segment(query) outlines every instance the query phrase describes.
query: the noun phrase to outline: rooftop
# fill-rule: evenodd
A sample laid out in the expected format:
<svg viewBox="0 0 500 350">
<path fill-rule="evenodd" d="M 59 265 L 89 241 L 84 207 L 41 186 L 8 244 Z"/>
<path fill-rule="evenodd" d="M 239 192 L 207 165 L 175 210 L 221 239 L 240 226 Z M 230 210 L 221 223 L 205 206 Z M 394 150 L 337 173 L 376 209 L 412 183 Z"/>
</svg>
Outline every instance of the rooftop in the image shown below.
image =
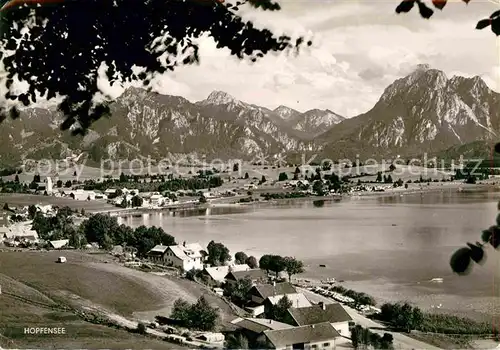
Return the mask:
<svg viewBox="0 0 500 350">
<path fill-rule="evenodd" d="M 312 306 L 312 305 L 308 299 L 301 293 L 291 293 L 293 294 L 274 295 L 276 296 L 267 297 L 269 298 L 265 299 L 273 305 L 276 305 L 279 301 L 281 299 L 286 295 L 286 296 L 292 303 L 292 308 L 301 308 L 308 307 Z"/>
<path fill-rule="evenodd" d="M 273 296 L 277 295 L 290 294 L 294 294 L 298 292 L 291 283 L 287 282 L 277 283 L 275 285 L 271 284 L 259 284 L 255 285 L 252 289 L 252 293 L 256 292 L 264 299 Z"/>
<path fill-rule="evenodd" d="M 288 311 L 292 318 L 296 321 L 299 326 L 306 325 L 316 324 L 324 322 L 334 323 L 341 322 L 347 322 L 352 320 L 351 316 L 350 316 L 340 303 L 333 303 L 331 304 L 315 305 L 307 307 L 297 308 L 290 308 Z"/>
<path fill-rule="evenodd" d="M 267 330 L 275 330 L 293 328 L 291 325 L 283 323 L 269 319 L 253 318 L 238 318 L 230 322 L 237 326 L 251 331 L 257 334 L 259 334 Z"/>
<path fill-rule="evenodd" d="M 212 279 L 218 281 L 223 281 L 226 276 L 229 272 L 230 268 L 233 271 L 243 271 L 250 270 L 250 267 L 246 264 L 238 264 L 238 265 L 210 267 L 205 268 L 206 273 L 209 274 Z"/>
<path fill-rule="evenodd" d="M 244 278 L 248 277 L 253 280 L 259 279 L 263 279 L 267 278 L 267 272 L 261 269 L 249 269 L 251 270 L 241 271 L 235 271 L 229 272 L 227 276 L 224 278 L 231 278 L 237 280 L 244 279 Z"/>
<path fill-rule="evenodd" d="M 277 348 L 282 348 L 296 344 L 300 344 L 307 343 L 333 340 L 341 336 L 339 334 L 329 322 L 325 322 L 314 325 L 309 325 L 277 330 L 271 330 L 263 331 L 268 340 Z"/>
<path fill-rule="evenodd" d="M 173 254 L 180 259 L 183 260 L 191 259 L 196 258 L 201 258 L 202 256 L 201 252 L 203 249 L 200 244 L 196 243 L 192 243 L 190 244 L 185 244 L 173 246 L 169 246 L 168 248 L 170 248 Z"/>
</svg>

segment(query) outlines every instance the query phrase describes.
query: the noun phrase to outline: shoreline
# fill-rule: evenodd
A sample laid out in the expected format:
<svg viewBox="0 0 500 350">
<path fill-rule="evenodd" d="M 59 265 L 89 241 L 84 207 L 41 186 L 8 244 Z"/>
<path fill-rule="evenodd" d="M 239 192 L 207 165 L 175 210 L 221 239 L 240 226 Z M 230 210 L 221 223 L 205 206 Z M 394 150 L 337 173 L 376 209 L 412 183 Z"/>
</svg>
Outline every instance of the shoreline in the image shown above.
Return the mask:
<svg viewBox="0 0 500 350">
<path fill-rule="evenodd" d="M 264 208 L 273 206 L 288 201 L 293 203 L 322 201 L 326 202 L 348 200 L 373 199 L 388 197 L 447 192 L 462 192 L 467 193 L 480 192 L 500 192 L 500 186 L 493 183 L 469 184 L 464 184 L 463 182 L 441 183 L 441 182 L 414 188 L 392 188 L 382 192 L 375 192 L 369 191 L 361 192 L 354 192 L 346 194 L 337 194 L 325 196 L 309 196 L 293 198 L 284 198 L 264 200 L 259 196 L 257 201 L 249 202 L 224 202 L 229 200 L 234 201 L 234 197 L 221 198 L 215 199 L 210 202 L 204 204 L 192 203 L 181 203 L 167 207 L 159 208 L 117 208 L 113 210 L 107 210 L 99 211 L 99 213 L 108 213 L 113 216 L 124 217 L 135 214 L 142 214 L 185 211 L 200 209 L 232 207 L 255 207 Z M 238 196 L 238 198 L 246 198 L 250 196 Z"/>
</svg>

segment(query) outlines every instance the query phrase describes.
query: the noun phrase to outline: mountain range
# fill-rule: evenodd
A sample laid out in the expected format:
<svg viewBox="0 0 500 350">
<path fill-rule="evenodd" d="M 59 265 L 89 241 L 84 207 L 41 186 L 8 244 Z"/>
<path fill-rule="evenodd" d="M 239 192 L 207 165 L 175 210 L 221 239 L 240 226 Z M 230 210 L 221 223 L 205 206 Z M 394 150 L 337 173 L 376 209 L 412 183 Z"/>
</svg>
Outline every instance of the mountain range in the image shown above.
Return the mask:
<svg viewBox="0 0 500 350">
<path fill-rule="evenodd" d="M 18 163 L 21 159 L 62 158 L 76 152 L 85 152 L 91 161 L 131 159 L 149 156 L 154 159 L 186 156 L 227 159 L 232 158 L 252 159 L 257 156 L 290 155 L 313 153 L 332 159 L 349 158 L 365 159 L 369 157 L 419 156 L 423 153 L 437 154 L 454 149 L 468 149 L 466 144 L 484 142 L 485 148 L 500 132 L 500 94 L 493 91 L 478 77 L 468 78 L 455 76 L 450 79 L 441 71 L 420 64 L 415 71 L 388 86 L 372 109 L 356 117 L 346 118 L 332 111 L 316 109 L 300 112 L 285 106 L 280 106 L 274 110 L 241 101 L 222 91 L 214 91 L 204 100 L 193 103 L 182 97 L 162 95 L 137 88 L 128 88 L 111 106 L 111 117 L 98 120 L 85 136 L 72 136 L 67 132 L 60 131 L 62 116 L 54 110 L 26 109 L 18 120 L 5 120 L 0 127 L 0 163 L 4 165 Z"/>
</svg>

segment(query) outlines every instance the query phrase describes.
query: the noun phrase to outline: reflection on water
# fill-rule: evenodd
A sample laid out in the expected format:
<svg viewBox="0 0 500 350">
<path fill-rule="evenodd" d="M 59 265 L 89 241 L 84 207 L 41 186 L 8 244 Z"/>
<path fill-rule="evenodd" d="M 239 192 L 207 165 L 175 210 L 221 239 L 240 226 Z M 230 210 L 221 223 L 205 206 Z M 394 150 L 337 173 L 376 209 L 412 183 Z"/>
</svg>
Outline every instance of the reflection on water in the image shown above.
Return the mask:
<svg viewBox="0 0 500 350">
<path fill-rule="evenodd" d="M 123 218 L 123 222 L 134 227 L 145 224 L 160 226 L 181 241 L 196 241 L 206 245 L 211 240 L 222 242 L 233 252 L 244 251 L 248 254 L 257 256 L 267 253 L 295 256 L 307 262 L 307 278 L 324 278 L 328 277 L 368 283 L 364 287 L 375 293 L 373 286 L 377 285 L 381 293 L 389 293 L 385 285 L 400 286 L 390 291 L 392 296 L 402 294 L 412 300 L 429 306 L 437 296 L 445 309 L 457 304 L 457 298 L 477 311 L 486 305 L 490 312 L 499 304 L 497 298 L 494 305 L 485 298 L 499 297 L 496 281 L 500 280 L 500 254 L 490 249 L 488 260 L 483 267 L 476 267 L 470 276 L 459 277 L 452 274 L 449 265 L 449 258 L 454 250 L 469 241 L 474 242 L 479 239 L 481 230 L 493 224 L 497 213 L 496 201 L 500 198 L 499 193 L 457 193 L 447 192 L 421 195 L 386 197 L 325 203 L 321 208 L 307 201 L 282 203 L 271 207 L 248 206 L 216 207 L 170 213 L 166 212 L 150 214 L 148 220 L 145 216 Z M 433 278 L 443 278 L 445 283 L 435 284 L 426 283 Z M 320 263 L 327 267 L 319 268 Z"/>
</svg>

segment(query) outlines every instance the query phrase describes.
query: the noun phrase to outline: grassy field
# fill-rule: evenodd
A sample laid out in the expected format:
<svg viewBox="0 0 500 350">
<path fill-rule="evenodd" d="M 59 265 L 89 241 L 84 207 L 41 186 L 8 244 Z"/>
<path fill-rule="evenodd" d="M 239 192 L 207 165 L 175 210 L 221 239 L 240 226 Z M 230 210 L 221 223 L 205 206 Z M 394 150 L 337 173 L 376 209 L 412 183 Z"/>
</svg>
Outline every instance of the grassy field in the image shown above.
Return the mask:
<svg viewBox="0 0 500 350">
<path fill-rule="evenodd" d="M 132 320 L 153 320 L 156 315 L 168 316 L 175 300 L 181 297 L 193 303 L 200 295 L 206 295 L 211 304 L 220 308 L 223 321 L 230 321 L 235 317 L 229 308 L 222 300 L 211 294 L 203 287 L 188 281 L 155 275 L 123 267 L 114 263 L 107 254 L 90 254 L 74 251 L 30 252 L 11 252 L 0 253 L 0 283 L 2 290 L 0 297 L 0 345 L 12 348 L 20 348 L 32 346 L 47 348 L 55 347 L 60 348 L 143 348 L 166 349 L 179 347 L 165 342 L 157 341 L 124 331 L 84 322 L 71 312 L 59 309 L 61 305 L 76 305 L 70 297 L 76 295 L 85 301 Z M 24 327 L 65 327 L 66 335 L 24 335 Z M 62 255 L 68 259 L 66 264 L 56 264 L 56 258 Z"/>
<path fill-rule="evenodd" d="M 51 293 L 60 288 L 76 291 L 87 297 L 120 309 L 130 311 L 139 305 L 149 306 L 157 301 L 151 293 L 137 284 L 112 275 L 96 274 L 92 275 L 92 269 L 79 268 L 76 264 L 55 264 L 53 260 L 56 254 L 37 255 L 33 254 L 1 252 L 0 257 L 0 283 L 2 290 L 0 297 L 0 346 L 12 348 L 41 347 L 46 349 L 57 348 L 107 348 L 111 349 L 136 348 L 174 349 L 174 345 L 132 334 L 125 331 L 88 323 L 69 312 L 57 308 L 58 303 L 50 297 Z M 26 335 L 23 330 L 27 327 L 65 327 L 65 335 Z M 112 301 L 114 293 L 119 293 L 115 299 L 124 299 L 124 293 L 130 298 L 127 303 L 116 303 Z M 145 300 L 139 299 L 139 295 L 144 296 Z M 108 287 L 98 287 L 97 283 Z M 133 300 L 142 300 L 134 304 Z"/>
</svg>

